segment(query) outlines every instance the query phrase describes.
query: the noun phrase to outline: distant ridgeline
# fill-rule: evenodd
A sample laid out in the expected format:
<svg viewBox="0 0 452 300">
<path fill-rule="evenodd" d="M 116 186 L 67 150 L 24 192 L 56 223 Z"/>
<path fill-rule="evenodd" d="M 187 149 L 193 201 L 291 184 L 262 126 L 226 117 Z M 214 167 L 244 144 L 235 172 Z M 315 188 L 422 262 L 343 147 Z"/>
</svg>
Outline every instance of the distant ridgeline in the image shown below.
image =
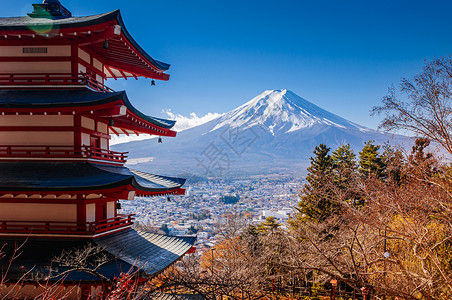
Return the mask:
<svg viewBox="0 0 452 300">
<path fill-rule="evenodd" d="M 237 203 L 240 199 L 241 198 L 237 195 L 225 195 L 227 196 L 222 196 L 220 197 L 220 201 L 226 204 L 233 204 Z"/>
</svg>

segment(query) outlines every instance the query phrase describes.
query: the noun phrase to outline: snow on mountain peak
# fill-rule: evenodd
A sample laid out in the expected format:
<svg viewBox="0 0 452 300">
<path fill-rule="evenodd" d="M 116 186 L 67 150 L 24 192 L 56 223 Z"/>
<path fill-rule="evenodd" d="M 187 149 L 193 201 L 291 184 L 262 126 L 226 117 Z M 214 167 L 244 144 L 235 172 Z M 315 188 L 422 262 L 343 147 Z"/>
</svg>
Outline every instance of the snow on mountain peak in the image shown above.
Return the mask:
<svg viewBox="0 0 452 300">
<path fill-rule="evenodd" d="M 310 127 L 316 124 L 321 124 L 344 128 L 349 128 L 365 130 L 365 128 L 344 119 L 323 109 L 304 99 L 292 92 L 286 89 L 279 90 L 267 90 L 243 105 L 220 117 L 218 124 L 211 130 L 213 131 L 227 125 L 233 128 L 239 127 L 248 128 L 258 125 L 268 129 L 274 136 L 276 132 L 286 133 L 291 132 Z"/>
</svg>

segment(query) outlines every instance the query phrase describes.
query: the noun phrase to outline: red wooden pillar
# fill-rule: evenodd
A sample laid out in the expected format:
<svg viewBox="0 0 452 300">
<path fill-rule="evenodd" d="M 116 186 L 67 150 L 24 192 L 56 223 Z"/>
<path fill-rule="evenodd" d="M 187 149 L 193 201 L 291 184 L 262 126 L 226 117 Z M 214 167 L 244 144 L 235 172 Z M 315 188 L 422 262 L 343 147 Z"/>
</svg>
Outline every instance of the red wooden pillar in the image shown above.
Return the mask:
<svg viewBox="0 0 452 300">
<path fill-rule="evenodd" d="M 80 148 L 82 143 L 81 132 L 81 116 L 79 115 L 74 115 L 74 145 L 75 149 L 79 149 Z"/>
<path fill-rule="evenodd" d="M 80 199 L 79 200 L 79 196 L 77 196 L 76 211 L 77 209 L 77 225 L 80 226 L 85 226 L 86 224 L 86 205 L 84 200 Z"/>
</svg>

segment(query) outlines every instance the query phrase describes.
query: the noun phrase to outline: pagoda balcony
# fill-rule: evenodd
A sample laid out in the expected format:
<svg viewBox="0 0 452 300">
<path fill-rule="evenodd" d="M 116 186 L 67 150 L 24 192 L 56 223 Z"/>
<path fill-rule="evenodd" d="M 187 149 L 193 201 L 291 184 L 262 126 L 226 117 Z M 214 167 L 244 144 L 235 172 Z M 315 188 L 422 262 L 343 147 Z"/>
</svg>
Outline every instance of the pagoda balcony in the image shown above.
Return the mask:
<svg viewBox="0 0 452 300">
<path fill-rule="evenodd" d="M 119 214 L 115 217 L 94 222 L 87 222 L 86 224 L 82 224 L 75 222 L 35 221 L 0 221 L 0 235 L 17 236 L 50 236 L 54 235 L 63 236 L 93 237 L 118 231 L 131 227 L 133 223 L 135 214 L 125 215 Z"/>
<path fill-rule="evenodd" d="M 43 74 L 34 74 L 26 73 L 18 74 L 0 73 L 0 88 L 43 88 L 63 88 L 86 87 L 99 92 L 115 92 L 113 90 L 102 83 L 96 80 L 95 76 L 85 73 L 75 73 L 77 74 L 69 73 Z"/>
<path fill-rule="evenodd" d="M 126 161 L 128 152 L 118 152 L 85 145 L 79 147 L 69 146 L 10 146 L 0 145 L 0 159 L 34 159 L 38 160 L 42 159 L 81 160 L 100 160 L 112 163 L 117 163 L 124 164 Z"/>
</svg>

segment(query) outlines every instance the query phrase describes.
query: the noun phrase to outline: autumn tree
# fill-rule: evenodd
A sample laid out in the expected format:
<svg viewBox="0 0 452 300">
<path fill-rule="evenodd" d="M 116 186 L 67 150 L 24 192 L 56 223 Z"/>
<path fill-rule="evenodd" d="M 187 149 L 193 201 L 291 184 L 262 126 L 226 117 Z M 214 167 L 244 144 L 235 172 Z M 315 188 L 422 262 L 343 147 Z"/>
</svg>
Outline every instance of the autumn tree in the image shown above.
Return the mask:
<svg viewBox="0 0 452 300">
<path fill-rule="evenodd" d="M 452 154 L 452 82 L 452 58 L 450 56 L 441 58 L 434 59 L 426 63 L 421 73 L 409 79 L 406 78 L 402 79 L 399 90 L 393 87 L 389 89 L 388 95 L 382 98 L 382 106 L 377 106 L 372 109 L 372 115 L 383 115 L 384 118 L 379 128 L 389 131 L 408 131 L 418 136 L 427 138 L 438 143 L 447 151 Z"/>
<path fill-rule="evenodd" d="M 382 147 L 383 151 L 381 155 L 382 162 L 384 166 L 384 177 L 386 181 L 391 181 L 398 185 L 403 181 L 405 175 L 403 170 L 404 168 L 405 160 L 402 149 L 398 147 L 391 146 L 389 143 L 385 143 Z"/>
</svg>

